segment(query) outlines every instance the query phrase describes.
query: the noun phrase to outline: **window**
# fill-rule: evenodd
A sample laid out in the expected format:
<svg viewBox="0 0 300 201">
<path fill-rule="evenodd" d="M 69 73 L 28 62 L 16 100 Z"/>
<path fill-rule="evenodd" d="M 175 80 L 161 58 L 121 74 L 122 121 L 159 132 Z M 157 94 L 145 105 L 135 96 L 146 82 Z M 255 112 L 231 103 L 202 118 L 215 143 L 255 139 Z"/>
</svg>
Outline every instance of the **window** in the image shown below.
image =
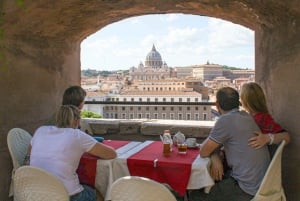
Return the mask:
<svg viewBox="0 0 300 201">
<path fill-rule="evenodd" d="M 179 98 L 179 102 L 182 102 L 182 98 Z"/>
<path fill-rule="evenodd" d="M 132 112 L 130 115 L 130 119 L 134 119 L 134 114 Z"/>
<path fill-rule="evenodd" d="M 198 98 L 195 98 L 195 102 L 198 102 Z"/>
<path fill-rule="evenodd" d="M 187 98 L 187 102 L 190 102 L 190 98 Z"/>
<path fill-rule="evenodd" d="M 134 98 L 131 98 L 131 102 L 134 102 Z"/>
<path fill-rule="evenodd" d="M 122 111 L 126 110 L 125 109 L 125 107 L 122 107 Z"/>
<path fill-rule="evenodd" d="M 203 110 L 206 111 L 206 107 L 204 107 Z"/>
<path fill-rule="evenodd" d="M 123 98 L 123 101 L 126 102 L 128 100 L 125 98 Z"/>
<path fill-rule="evenodd" d="M 158 114 L 156 113 L 154 113 L 154 119 L 158 119 Z"/>
<path fill-rule="evenodd" d="M 142 102 L 142 98 L 139 98 L 139 101 Z"/>
<path fill-rule="evenodd" d="M 142 114 L 140 112 L 138 115 L 138 119 L 141 119 L 142 118 Z"/>
<path fill-rule="evenodd" d="M 166 119 L 166 113 L 162 113 L 162 119 Z"/>
<path fill-rule="evenodd" d="M 179 111 L 182 111 L 182 107 L 178 107 Z"/>
<path fill-rule="evenodd" d="M 197 112 L 195 115 L 195 120 L 199 120 L 199 114 Z"/>
<path fill-rule="evenodd" d="M 146 118 L 149 119 L 150 119 L 150 113 L 146 113 Z"/>
<path fill-rule="evenodd" d="M 149 107 L 147 105 L 146 110 L 147 111 L 149 111 Z"/>
<path fill-rule="evenodd" d="M 165 111 L 167 109 L 164 107 L 162 107 L 162 110 Z"/>
<path fill-rule="evenodd" d="M 139 112 L 141 109 L 141 107 L 138 107 Z"/>
<path fill-rule="evenodd" d="M 170 119 L 173 120 L 174 120 L 174 113 L 170 113 Z"/>
<path fill-rule="evenodd" d="M 154 110 L 157 111 L 157 107 L 154 107 Z"/>
<path fill-rule="evenodd" d="M 116 112 L 114 116 L 116 116 L 113 118 L 118 119 L 118 114 Z"/>
<path fill-rule="evenodd" d="M 130 111 L 134 110 L 133 109 L 132 105 L 130 108 Z"/>
<path fill-rule="evenodd" d="M 188 112 L 190 109 L 189 105 L 187 108 Z"/>
<path fill-rule="evenodd" d="M 191 114 L 189 113 L 187 114 L 186 115 L 186 120 L 191 120 Z"/>
<path fill-rule="evenodd" d="M 147 98 L 147 102 L 150 102 L 150 98 Z"/>
<path fill-rule="evenodd" d="M 155 98 L 155 102 L 158 102 L 158 98 Z"/>
<path fill-rule="evenodd" d="M 171 98 L 171 102 L 174 102 L 174 98 Z"/>
<path fill-rule="evenodd" d="M 122 119 L 126 119 L 126 114 L 124 113 L 122 113 Z"/>
<path fill-rule="evenodd" d="M 163 102 L 166 102 L 166 98 L 163 98 Z"/>
<path fill-rule="evenodd" d="M 203 113 L 203 120 L 207 120 L 207 114 L 205 113 Z"/>
<path fill-rule="evenodd" d="M 180 112 L 178 115 L 178 119 L 181 120 L 182 120 L 182 114 Z"/>
<path fill-rule="evenodd" d="M 170 110 L 173 111 L 174 111 L 174 107 L 170 107 Z"/>
<path fill-rule="evenodd" d="M 194 109 L 198 111 L 198 107 L 194 107 L 196 108 Z"/>
</svg>

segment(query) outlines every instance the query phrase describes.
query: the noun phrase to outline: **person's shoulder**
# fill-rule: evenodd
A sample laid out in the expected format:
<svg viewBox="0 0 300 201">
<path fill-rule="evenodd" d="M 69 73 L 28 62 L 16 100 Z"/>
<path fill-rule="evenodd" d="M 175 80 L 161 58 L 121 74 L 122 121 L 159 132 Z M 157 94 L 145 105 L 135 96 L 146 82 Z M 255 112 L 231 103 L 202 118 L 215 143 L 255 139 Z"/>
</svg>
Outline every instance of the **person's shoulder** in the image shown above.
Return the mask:
<svg viewBox="0 0 300 201">
<path fill-rule="evenodd" d="M 37 128 L 36 132 L 41 132 L 42 131 L 54 129 L 52 128 L 56 126 L 44 125 L 43 125 L 41 126 L 38 128 Z"/>
<path fill-rule="evenodd" d="M 76 129 L 72 128 L 70 128 L 70 131 L 68 132 L 70 132 L 74 135 L 80 137 L 92 137 L 90 135 L 77 128 Z"/>
</svg>

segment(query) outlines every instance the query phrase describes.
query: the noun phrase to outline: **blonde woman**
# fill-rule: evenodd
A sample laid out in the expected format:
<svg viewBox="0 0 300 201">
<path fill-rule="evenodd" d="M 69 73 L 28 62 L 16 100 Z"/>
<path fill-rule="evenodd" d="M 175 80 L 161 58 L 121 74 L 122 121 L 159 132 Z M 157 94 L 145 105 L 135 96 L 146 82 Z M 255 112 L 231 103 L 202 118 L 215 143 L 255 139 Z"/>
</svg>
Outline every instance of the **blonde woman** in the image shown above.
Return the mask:
<svg viewBox="0 0 300 201">
<path fill-rule="evenodd" d="M 84 152 L 86 152 L 104 159 L 112 159 L 116 157 L 116 153 L 114 149 L 98 142 L 91 136 L 90 136 L 78 129 L 80 118 L 80 111 L 76 106 L 70 105 L 64 105 L 59 108 L 56 119 L 56 126 L 43 126 L 37 129 L 33 136 L 31 143 L 32 148 L 31 153 L 30 165 L 41 168 L 57 176 L 65 185 L 69 193 L 71 201 L 96 201 L 96 193 L 94 189 L 88 186 L 80 184 L 76 171 L 81 157 Z"/>
<path fill-rule="evenodd" d="M 257 136 L 253 137 L 249 139 L 249 145 L 256 149 L 260 148 L 265 145 L 279 144 L 284 139 L 288 144 L 290 141 L 290 137 L 289 133 L 284 130 L 278 123 L 274 121 L 268 110 L 266 100 L 264 93 L 262 89 L 258 84 L 254 82 L 249 83 L 245 83 L 242 87 L 240 97 L 241 95 L 241 101 L 243 106 L 253 117 L 257 124 L 261 130 L 261 132 L 255 132 Z M 274 151 L 269 150 L 272 152 Z"/>
</svg>

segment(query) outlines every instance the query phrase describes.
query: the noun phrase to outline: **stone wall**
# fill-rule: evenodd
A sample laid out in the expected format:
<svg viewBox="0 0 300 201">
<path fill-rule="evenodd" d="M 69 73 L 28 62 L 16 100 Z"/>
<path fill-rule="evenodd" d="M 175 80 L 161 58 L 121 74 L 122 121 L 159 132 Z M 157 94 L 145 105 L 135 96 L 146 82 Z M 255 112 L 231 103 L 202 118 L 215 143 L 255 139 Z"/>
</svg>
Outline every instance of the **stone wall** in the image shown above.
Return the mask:
<svg viewBox="0 0 300 201">
<path fill-rule="evenodd" d="M 172 136 L 179 131 L 187 137 L 194 137 L 198 139 L 198 142 L 200 142 L 207 137 L 211 129 L 215 123 L 214 121 L 195 121 L 173 120 L 156 120 L 140 119 L 132 120 L 110 119 L 92 119 L 86 118 L 82 119 L 80 125 L 82 130 L 92 135 L 105 137 L 103 138 L 107 139 L 138 140 L 142 141 L 149 140 L 160 140 L 159 135 L 162 135 L 164 130 L 170 130 Z"/>
<path fill-rule="evenodd" d="M 287 1 L 275 0 L 271 3 L 267 0 L 201 0 L 188 0 L 184 1 L 168 0 L 138 0 L 132 1 L 96 0 L 84 1 L 80 0 L 64 1 L 43 0 L 39 1 L 25 1 L 1 0 L 0 5 L 0 77 L 1 101 L 0 114 L 0 161 L 1 165 L 0 180 L 0 200 L 8 200 L 8 191 L 12 166 L 6 143 L 7 132 L 14 127 L 21 127 L 32 133 L 39 126 L 48 120 L 61 102 L 61 95 L 67 86 L 80 83 L 80 43 L 86 37 L 109 24 L 128 17 L 148 14 L 181 13 L 215 17 L 230 21 L 247 27 L 255 31 L 255 61 L 256 79 L 266 91 L 271 112 L 279 123 L 292 134 L 292 142 L 285 150 L 283 167 L 284 173 L 284 178 L 283 182 L 286 189 L 288 200 L 300 200 L 300 193 L 297 188 L 300 181 L 300 162 L 298 154 L 300 142 L 299 135 L 300 125 L 297 121 L 300 111 L 298 101 L 300 94 L 298 87 L 300 83 L 300 38 L 300 4 L 299 0 L 291 0 Z"/>
</svg>

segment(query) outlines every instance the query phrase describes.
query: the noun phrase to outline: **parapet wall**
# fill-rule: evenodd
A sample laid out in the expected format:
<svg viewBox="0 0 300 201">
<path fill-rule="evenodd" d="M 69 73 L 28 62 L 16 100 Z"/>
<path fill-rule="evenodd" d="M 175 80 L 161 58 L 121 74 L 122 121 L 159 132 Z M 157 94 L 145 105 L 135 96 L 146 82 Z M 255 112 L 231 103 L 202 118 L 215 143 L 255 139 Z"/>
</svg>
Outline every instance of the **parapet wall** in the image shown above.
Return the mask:
<svg viewBox="0 0 300 201">
<path fill-rule="evenodd" d="M 133 140 L 141 141 L 148 140 L 159 140 L 159 136 L 167 129 L 171 131 L 171 135 L 173 135 L 179 131 L 183 133 L 187 137 L 195 137 L 200 140 L 207 137 L 211 129 L 214 125 L 216 121 L 197 121 L 175 120 L 159 120 L 137 119 L 128 120 L 116 119 L 97 119 L 85 118 L 81 120 L 81 130 L 82 130 L 92 135 L 102 136 L 106 139 Z"/>
</svg>

